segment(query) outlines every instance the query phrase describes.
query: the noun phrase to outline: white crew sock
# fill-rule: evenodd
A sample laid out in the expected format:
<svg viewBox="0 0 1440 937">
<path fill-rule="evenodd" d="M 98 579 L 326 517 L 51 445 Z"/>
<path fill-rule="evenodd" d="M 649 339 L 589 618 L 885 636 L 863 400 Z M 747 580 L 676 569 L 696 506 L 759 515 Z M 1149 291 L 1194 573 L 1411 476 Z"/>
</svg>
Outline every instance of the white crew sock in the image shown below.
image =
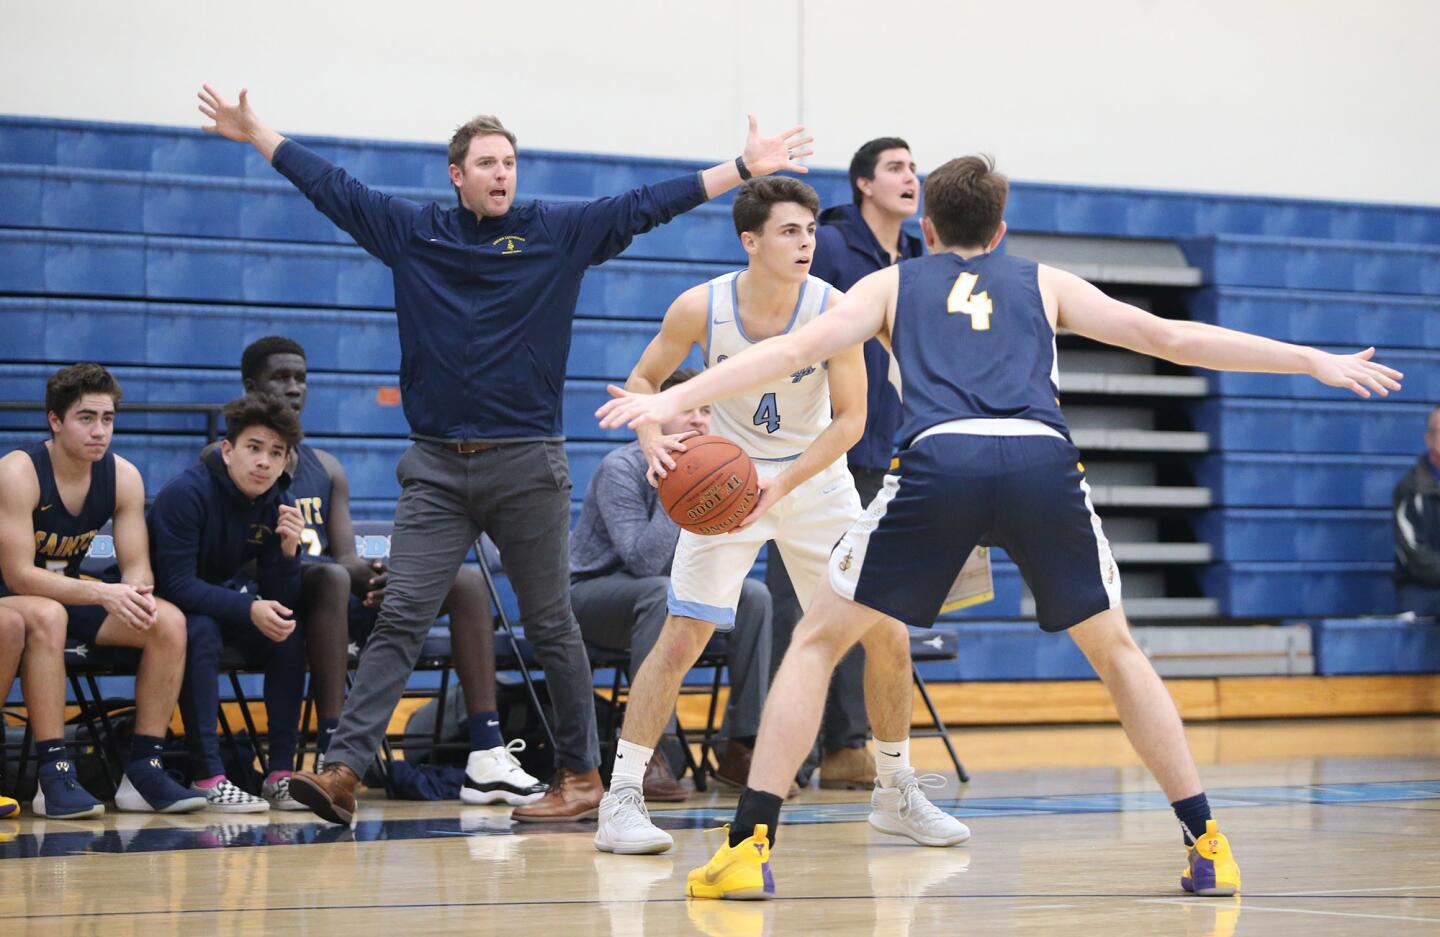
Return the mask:
<svg viewBox="0 0 1440 937">
<path fill-rule="evenodd" d="M 611 790 L 623 787 L 641 788 L 648 761 L 655 751 L 622 739 L 618 741 L 611 779 Z"/>
<path fill-rule="evenodd" d="M 909 736 L 899 741 L 884 741 L 876 737 L 875 742 L 877 777 L 880 787 L 895 788 L 902 776 L 913 771 L 910 764 L 910 741 Z"/>
</svg>

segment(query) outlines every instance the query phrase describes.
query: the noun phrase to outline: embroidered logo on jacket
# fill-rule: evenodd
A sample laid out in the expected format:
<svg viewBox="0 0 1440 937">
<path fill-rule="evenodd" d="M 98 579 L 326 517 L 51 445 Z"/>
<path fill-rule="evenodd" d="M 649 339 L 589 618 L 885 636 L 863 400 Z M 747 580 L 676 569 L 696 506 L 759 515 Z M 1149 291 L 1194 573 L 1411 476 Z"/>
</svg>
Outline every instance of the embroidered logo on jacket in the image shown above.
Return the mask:
<svg viewBox="0 0 1440 937">
<path fill-rule="evenodd" d="M 500 247 L 503 244 L 501 255 L 519 254 L 523 252 L 523 248 L 516 245 L 525 243 L 526 238 L 516 235 L 506 235 L 498 238 L 492 241 L 492 246 Z"/>
</svg>

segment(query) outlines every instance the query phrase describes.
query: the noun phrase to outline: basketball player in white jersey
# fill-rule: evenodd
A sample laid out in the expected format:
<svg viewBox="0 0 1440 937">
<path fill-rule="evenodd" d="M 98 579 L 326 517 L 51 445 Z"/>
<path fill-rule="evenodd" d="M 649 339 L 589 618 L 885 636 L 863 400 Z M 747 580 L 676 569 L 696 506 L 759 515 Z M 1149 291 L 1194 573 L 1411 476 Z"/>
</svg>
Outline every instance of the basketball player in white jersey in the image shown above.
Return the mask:
<svg viewBox="0 0 1440 937">
<path fill-rule="evenodd" d="M 711 431 L 735 442 L 754 460 L 761 485 L 758 504 L 736 531 L 709 537 L 681 531 L 670 576 L 669 615 L 658 643 L 634 676 L 608 795 L 601 802 L 595 844 L 600 851 L 633 854 L 661 853 L 674 845 L 671 837 L 650 822 L 642 796 L 643 772 L 675 703 L 681 682 L 716 630 L 730 630 L 743 581 L 764 542 L 775 541 L 803 606 L 807 606 L 825 572 L 831 548 L 863 510 L 843 456 L 864 431 L 867 374 L 859 345 L 826 360 L 814 362 L 712 407 Z M 654 393 L 696 344 L 703 349 L 707 368 L 764 340 L 803 327 L 839 299 L 840 293 L 809 274 L 819 203 L 815 190 L 791 178 L 769 177 L 742 185 L 732 208 L 736 229 L 750 260 L 747 267 L 687 290 L 668 309 L 660 329 L 625 384 L 633 393 Z M 907 776 L 906 810 L 884 829 L 927 845 L 952 845 L 969 837 L 966 827 L 925 800 L 911 772 Z M 903 684 L 870 683 L 867 669 L 867 704 L 878 745 L 908 736 L 912 692 L 907 674 Z M 683 436 L 665 437 L 652 425 L 637 431 L 655 483 L 675 466 L 670 453 L 683 449 Z M 908 654 L 908 636 L 877 632 L 876 659 Z"/>
</svg>

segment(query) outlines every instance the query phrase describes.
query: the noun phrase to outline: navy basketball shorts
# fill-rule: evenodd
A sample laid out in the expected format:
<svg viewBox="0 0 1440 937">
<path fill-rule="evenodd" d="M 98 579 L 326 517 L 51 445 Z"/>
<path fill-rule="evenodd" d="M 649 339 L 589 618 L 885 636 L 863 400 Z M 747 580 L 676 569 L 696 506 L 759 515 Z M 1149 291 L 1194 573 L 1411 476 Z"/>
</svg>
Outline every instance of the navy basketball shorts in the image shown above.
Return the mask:
<svg viewBox="0 0 1440 937">
<path fill-rule="evenodd" d="M 916 627 L 931 625 L 968 555 L 978 543 L 1003 547 L 1017 564 L 1036 601 L 1037 619 L 1046 632 L 1062 631 L 1120 603 L 1120 580 L 1111 551 L 1093 507 L 1075 445 L 1060 436 L 990 436 L 939 432 L 921 438 L 901 455 L 872 504 L 832 551 L 829 569 L 831 584 L 840 595 Z"/>
<path fill-rule="evenodd" d="M 66 634 L 67 639 L 81 641 L 93 645 L 103 623 L 109 614 L 104 606 L 96 605 L 75 606 L 67 605 L 65 609 L 68 616 Z"/>
</svg>

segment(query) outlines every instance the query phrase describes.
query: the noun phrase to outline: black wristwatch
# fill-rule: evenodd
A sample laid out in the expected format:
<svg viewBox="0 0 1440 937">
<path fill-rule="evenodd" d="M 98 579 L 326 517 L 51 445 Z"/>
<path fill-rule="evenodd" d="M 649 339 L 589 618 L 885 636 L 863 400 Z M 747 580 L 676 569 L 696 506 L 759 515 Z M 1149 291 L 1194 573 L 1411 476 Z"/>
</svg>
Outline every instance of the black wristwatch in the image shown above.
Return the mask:
<svg viewBox="0 0 1440 937">
<path fill-rule="evenodd" d="M 746 166 L 742 155 L 735 158 L 735 164 L 742 181 L 747 181 L 754 176 Z"/>
</svg>

